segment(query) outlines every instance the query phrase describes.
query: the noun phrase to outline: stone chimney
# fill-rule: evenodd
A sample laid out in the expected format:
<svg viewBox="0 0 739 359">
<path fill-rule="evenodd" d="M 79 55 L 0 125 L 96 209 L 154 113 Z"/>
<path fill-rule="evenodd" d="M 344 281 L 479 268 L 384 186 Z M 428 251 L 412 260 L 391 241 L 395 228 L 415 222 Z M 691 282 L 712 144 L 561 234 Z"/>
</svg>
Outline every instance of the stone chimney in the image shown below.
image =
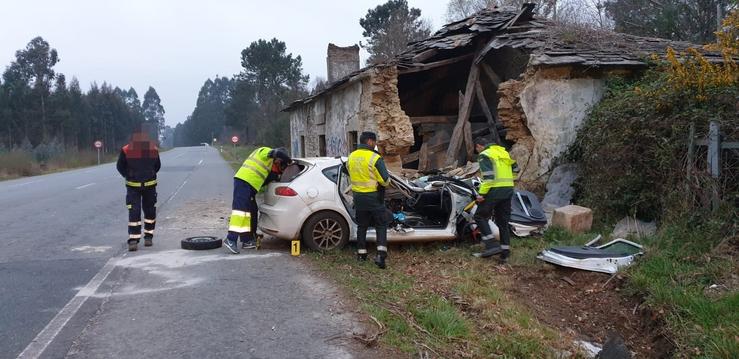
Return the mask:
<svg viewBox="0 0 739 359">
<path fill-rule="evenodd" d="M 359 53 L 359 46 L 355 45 L 346 47 L 340 47 L 329 43 L 327 51 L 327 69 L 328 83 L 330 84 L 338 80 L 355 71 L 359 70 L 360 66 Z"/>
</svg>

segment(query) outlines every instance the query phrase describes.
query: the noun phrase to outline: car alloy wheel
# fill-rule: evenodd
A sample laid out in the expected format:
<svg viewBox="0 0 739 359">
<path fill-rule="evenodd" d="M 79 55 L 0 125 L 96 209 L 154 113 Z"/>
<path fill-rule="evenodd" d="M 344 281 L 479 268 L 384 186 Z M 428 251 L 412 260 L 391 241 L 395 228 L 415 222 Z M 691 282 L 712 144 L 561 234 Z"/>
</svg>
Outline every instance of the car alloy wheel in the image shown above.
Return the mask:
<svg viewBox="0 0 739 359">
<path fill-rule="evenodd" d="M 331 249 L 337 246 L 341 243 L 343 235 L 343 231 L 340 224 L 335 220 L 331 218 L 328 218 L 318 221 L 313 229 L 313 239 L 319 248 L 324 250 Z"/>
<path fill-rule="evenodd" d="M 323 211 L 315 214 L 308 219 L 305 224 L 302 231 L 302 241 L 310 248 L 317 251 L 326 251 L 339 249 L 345 246 L 349 240 L 349 229 L 348 225 L 342 216 L 337 213 L 330 211 Z"/>
</svg>

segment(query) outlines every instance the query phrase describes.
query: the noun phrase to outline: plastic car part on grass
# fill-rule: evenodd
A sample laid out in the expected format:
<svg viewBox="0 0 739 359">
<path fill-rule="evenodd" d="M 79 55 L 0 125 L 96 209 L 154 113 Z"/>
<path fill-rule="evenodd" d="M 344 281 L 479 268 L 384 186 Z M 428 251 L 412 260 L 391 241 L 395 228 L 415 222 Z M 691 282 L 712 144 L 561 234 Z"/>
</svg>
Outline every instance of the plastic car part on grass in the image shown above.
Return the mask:
<svg viewBox="0 0 739 359">
<path fill-rule="evenodd" d="M 222 245 L 222 240 L 215 237 L 209 236 L 197 236 L 195 237 L 191 237 L 181 240 L 181 248 L 189 250 L 206 250 L 220 248 Z"/>
<path fill-rule="evenodd" d="M 636 243 L 623 239 L 617 239 L 597 247 L 592 245 L 600 239 L 600 235 L 596 239 L 581 247 L 574 246 L 570 247 L 553 247 L 540 252 L 537 258 L 552 264 L 584 270 L 613 274 L 621 268 L 628 266 L 633 263 L 636 257 L 643 254 L 643 247 Z"/>
</svg>

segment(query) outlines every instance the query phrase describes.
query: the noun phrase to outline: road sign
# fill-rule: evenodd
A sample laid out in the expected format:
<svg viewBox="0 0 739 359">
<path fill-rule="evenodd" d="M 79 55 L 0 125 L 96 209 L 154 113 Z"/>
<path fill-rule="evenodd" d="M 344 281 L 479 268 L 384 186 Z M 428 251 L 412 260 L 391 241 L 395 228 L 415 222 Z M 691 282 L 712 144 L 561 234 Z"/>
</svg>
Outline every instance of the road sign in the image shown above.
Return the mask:
<svg viewBox="0 0 739 359">
<path fill-rule="evenodd" d="M 231 142 L 235 144 L 236 143 L 238 143 L 239 139 L 239 137 L 237 136 L 233 136 L 232 135 Z"/>
<path fill-rule="evenodd" d="M 97 150 L 97 162 L 99 166 L 100 164 L 100 150 L 102 146 L 102 141 L 98 140 L 97 139 L 94 143 L 94 145 Z"/>
</svg>

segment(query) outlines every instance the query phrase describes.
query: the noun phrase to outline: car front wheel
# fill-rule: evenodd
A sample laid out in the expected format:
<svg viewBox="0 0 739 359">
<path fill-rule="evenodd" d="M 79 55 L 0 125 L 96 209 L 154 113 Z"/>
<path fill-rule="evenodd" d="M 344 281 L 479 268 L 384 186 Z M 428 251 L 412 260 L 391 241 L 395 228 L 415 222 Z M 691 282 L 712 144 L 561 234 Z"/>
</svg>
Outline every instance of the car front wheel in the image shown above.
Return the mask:
<svg viewBox="0 0 739 359">
<path fill-rule="evenodd" d="M 321 212 L 312 216 L 304 225 L 302 231 L 302 238 L 304 243 L 313 250 L 324 251 L 339 249 L 346 245 L 349 239 L 349 229 L 343 217 L 334 212 Z"/>
</svg>

